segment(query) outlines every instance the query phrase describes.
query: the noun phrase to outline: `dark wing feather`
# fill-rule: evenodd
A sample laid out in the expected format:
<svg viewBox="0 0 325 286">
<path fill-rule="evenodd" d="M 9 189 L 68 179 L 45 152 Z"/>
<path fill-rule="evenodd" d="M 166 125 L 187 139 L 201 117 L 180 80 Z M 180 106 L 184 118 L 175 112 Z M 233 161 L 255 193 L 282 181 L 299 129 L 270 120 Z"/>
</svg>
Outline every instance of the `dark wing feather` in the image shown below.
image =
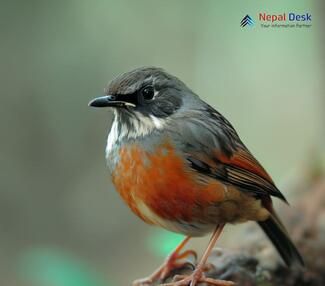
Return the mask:
<svg viewBox="0 0 325 286">
<path fill-rule="evenodd" d="M 204 175 L 215 178 L 229 184 L 236 186 L 242 191 L 249 192 L 258 197 L 273 196 L 277 197 L 287 202 L 285 198 L 275 185 L 271 178 L 264 169 L 243 144 L 238 135 L 230 123 L 219 113 L 206 104 L 203 109 L 197 110 L 193 110 L 187 114 L 187 118 L 186 123 L 182 122 L 182 128 L 177 128 L 179 135 L 181 136 L 179 141 L 186 156 L 186 158 L 192 168 Z"/>
<path fill-rule="evenodd" d="M 232 157 L 231 157 L 225 161 L 219 160 L 221 159 L 216 156 L 215 160 L 217 161 L 217 169 L 214 175 L 219 179 L 236 186 L 243 190 L 252 192 L 258 196 L 269 195 L 277 197 L 281 199 L 286 202 L 287 201 L 281 192 L 278 190 L 273 181 L 263 168 L 253 156 L 250 161 L 237 155 L 244 152 L 248 155 L 248 151 L 239 150 L 234 153 Z M 221 173 L 219 170 L 223 169 Z"/>
</svg>

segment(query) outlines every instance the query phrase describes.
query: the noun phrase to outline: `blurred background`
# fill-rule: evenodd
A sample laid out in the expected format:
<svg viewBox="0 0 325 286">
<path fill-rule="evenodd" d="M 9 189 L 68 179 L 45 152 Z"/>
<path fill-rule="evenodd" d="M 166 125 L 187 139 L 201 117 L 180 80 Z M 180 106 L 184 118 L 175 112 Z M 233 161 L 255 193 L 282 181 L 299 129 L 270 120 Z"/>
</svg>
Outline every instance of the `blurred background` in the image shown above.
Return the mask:
<svg viewBox="0 0 325 286">
<path fill-rule="evenodd" d="M 260 1 L 256 0 L 234 1 L 144 0 L 130 1 L 72 1 L 0 1 L 0 19 L 1 42 L 0 47 L 1 100 L 0 109 L 1 142 L 0 237 L 0 285 L 29 285 L 74 286 L 129 285 L 132 280 L 147 275 L 162 262 L 163 258 L 181 237 L 146 225 L 136 218 L 122 202 L 111 184 L 105 165 L 104 152 L 106 136 L 111 123 L 111 113 L 107 110 L 95 110 L 87 106 L 89 100 L 101 94 L 108 81 L 118 74 L 140 66 L 151 65 L 160 66 L 180 78 L 231 121 L 248 147 L 262 163 L 282 190 L 292 174 L 312 156 L 318 159 L 324 155 L 325 121 L 324 77 L 325 73 L 324 53 L 325 49 L 323 1 Z M 259 12 L 274 14 L 293 12 L 312 14 L 312 27 L 289 29 L 262 29 L 256 19 Z M 257 21 L 254 28 L 240 28 L 240 21 L 247 13 Z M 219 246 L 235 247 L 227 239 L 234 235 L 233 228 L 229 226 Z M 191 245 L 201 252 L 209 238 L 195 239 Z"/>
</svg>

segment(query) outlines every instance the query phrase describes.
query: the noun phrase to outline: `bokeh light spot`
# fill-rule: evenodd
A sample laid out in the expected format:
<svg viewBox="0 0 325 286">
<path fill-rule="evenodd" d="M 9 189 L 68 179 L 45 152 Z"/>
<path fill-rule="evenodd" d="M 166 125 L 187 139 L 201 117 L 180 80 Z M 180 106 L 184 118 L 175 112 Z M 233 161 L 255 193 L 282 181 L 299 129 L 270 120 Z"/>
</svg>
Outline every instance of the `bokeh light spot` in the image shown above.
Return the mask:
<svg viewBox="0 0 325 286">
<path fill-rule="evenodd" d="M 100 273 L 94 270 L 82 260 L 69 254 L 62 250 L 53 248 L 32 248 L 25 252 L 19 259 L 18 270 L 22 280 L 30 285 L 41 286 L 47 285 L 58 286 L 107 286 L 112 285 L 105 280 Z"/>
<path fill-rule="evenodd" d="M 156 229 L 149 233 L 148 240 L 148 246 L 151 252 L 155 255 L 160 257 L 164 257 L 174 250 L 179 243 L 184 239 L 184 236 L 180 234 L 169 232 L 165 230 Z"/>
</svg>

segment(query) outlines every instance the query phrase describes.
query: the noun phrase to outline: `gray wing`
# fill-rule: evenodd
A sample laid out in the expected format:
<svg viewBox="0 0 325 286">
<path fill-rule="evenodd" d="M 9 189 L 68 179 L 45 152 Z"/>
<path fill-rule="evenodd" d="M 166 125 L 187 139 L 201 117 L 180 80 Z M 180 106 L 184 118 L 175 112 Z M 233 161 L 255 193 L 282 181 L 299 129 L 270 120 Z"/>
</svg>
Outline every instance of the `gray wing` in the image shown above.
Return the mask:
<svg viewBox="0 0 325 286">
<path fill-rule="evenodd" d="M 194 169 L 204 175 L 215 178 L 229 184 L 236 186 L 242 191 L 249 192 L 257 197 L 268 196 L 274 196 L 286 201 L 285 198 L 275 185 L 273 181 L 258 161 L 252 155 L 242 142 L 232 125 L 218 112 L 208 105 L 204 105 L 203 108 L 189 111 L 183 114 L 178 120 L 178 124 L 172 127 L 174 135 L 177 134 L 176 144 L 181 150 L 192 169 Z"/>
</svg>

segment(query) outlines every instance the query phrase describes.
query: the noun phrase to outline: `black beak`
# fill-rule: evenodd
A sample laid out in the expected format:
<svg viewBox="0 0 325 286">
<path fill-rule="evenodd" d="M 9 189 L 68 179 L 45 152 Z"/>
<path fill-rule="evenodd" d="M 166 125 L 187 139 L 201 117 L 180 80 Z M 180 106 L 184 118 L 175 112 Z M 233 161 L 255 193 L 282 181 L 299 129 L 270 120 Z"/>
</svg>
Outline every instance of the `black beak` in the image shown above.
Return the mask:
<svg viewBox="0 0 325 286">
<path fill-rule="evenodd" d="M 130 106 L 135 107 L 135 105 L 131 103 L 118 100 L 118 99 L 116 96 L 112 95 L 108 95 L 106 96 L 102 96 L 94 99 L 90 101 L 88 105 L 92 107 L 123 107 Z"/>
</svg>

